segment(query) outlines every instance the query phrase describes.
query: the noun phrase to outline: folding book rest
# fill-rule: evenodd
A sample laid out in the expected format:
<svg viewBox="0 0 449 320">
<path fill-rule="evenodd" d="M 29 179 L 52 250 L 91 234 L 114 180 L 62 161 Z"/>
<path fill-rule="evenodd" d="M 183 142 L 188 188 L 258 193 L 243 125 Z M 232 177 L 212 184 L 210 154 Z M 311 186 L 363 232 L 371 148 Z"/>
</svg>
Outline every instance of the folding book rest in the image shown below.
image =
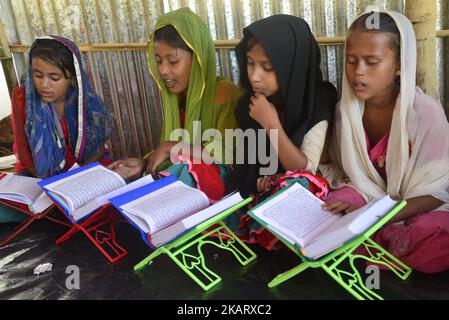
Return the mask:
<svg viewBox="0 0 449 320">
<path fill-rule="evenodd" d="M 133 270 L 141 270 L 160 254 L 166 254 L 189 276 L 202 288 L 207 291 L 221 281 L 221 277 L 212 271 L 206 266 L 205 259 L 202 250 L 203 245 L 210 244 L 222 249 L 232 252 L 241 265 L 247 265 L 258 257 L 257 255 L 242 242 L 222 221 L 224 219 L 240 208 L 252 201 L 250 197 L 235 206 L 200 224 L 183 235 L 157 249 L 149 256 L 137 264 Z"/>
<path fill-rule="evenodd" d="M 11 201 L 0 200 L 0 205 L 2 205 L 14 209 L 23 213 L 29 216 L 22 222 L 19 225 L 15 230 L 0 240 L 0 248 L 6 245 L 10 242 L 22 232 L 31 225 L 30 224 L 36 220 L 45 219 L 49 220 L 58 224 L 66 226 L 71 228 L 71 224 L 69 224 L 56 218 L 50 216 L 50 213 L 54 210 L 54 205 L 52 205 L 44 211 L 40 213 L 34 214 L 29 210 L 27 205 Z"/>
<path fill-rule="evenodd" d="M 58 239 L 55 241 L 58 246 L 67 240 L 76 233 L 80 232 L 84 233 L 87 237 L 100 251 L 108 260 L 110 263 L 114 263 L 127 255 L 127 251 L 116 242 L 115 228 L 114 227 L 116 223 L 124 221 L 121 216 L 112 205 L 108 204 L 98 209 L 86 219 L 77 223 L 72 223 L 70 230 Z M 65 211 L 56 203 L 54 204 L 63 212 Z"/>
<path fill-rule="evenodd" d="M 402 280 L 406 280 L 413 270 L 369 238 L 377 231 L 399 211 L 406 205 L 406 201 L 401 201 L 395 208 L 363 234 L 357 237 L 345 245 L 317 260 L 310 260 L 297 251 L 299 250 L 283 240 L 283 242 L 303 260 L 301 264 L 275 277 L 268 285 L 271 289 L 297 275 L 308 268 L 322 268 L 338 283 L 356 298 L 360 300 L 368 299 L 373 300 L 377 299 L 382 300 L 384 299 L 372 290 L 367 288 L 354 264 L 355 259 L 361 259 L 376 265 L 382 265 L 389 268 L 392 271 Z M 352 254 L 360 245 L 366 251 L 367 255 L 357 254 Z M 348 262 L 350 268 L 347 271 L 339 266 L 344 262 Z"/>
</svg>

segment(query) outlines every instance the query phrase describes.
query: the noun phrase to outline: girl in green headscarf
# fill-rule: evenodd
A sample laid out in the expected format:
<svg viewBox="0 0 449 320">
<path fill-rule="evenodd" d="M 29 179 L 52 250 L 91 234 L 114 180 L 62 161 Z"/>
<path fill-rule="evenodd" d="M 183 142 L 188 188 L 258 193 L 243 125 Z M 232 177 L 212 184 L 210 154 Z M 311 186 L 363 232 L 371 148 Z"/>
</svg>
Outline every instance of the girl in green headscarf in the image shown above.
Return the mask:
<svg viewBox="0 0 449 320">
<path fill-rule="evenodd" d="M 139 176 L 145 171 L 155 175 L 161 169 L 161 164 L 169 158 L 173 148 L 179 141 L 171 135 L 176 129 L 184 129 L 190 140 L 191 146 L 196 141 L 201 141 L 202 135 L 207 129 L 218 129 L 217 133 L 209 140 L 200 144 L 202 155 L 206 154 L 217 164 L 224 163 L 226 159 L 232 159 L 233 142 L 224 143 L 225 129 L 235 129 L 237 125 L 234 114 L 234 107 L 241 93 L 240 89 L 229 81 L 216 78 L 216 56 L 213 41 L 206 25 L 200 17 L 187 8 L 182 8 L 160 17 L 149 39 L 147 53 L 149 71 L 161 91 L 164 111 L 163 127 L 160 146 L 148 155 L 149 160 L 131 158 L 114 162 L 109 168 L 114 169 L 126 178 Z M 192 148 L 183 149 L 183 157 L 191 159 Z M 200 121 L 201 130 L 195 127 L 195 121 Z M 224 166 L 219 166 L 220 173 L 223 173 Z"/>
</svg>

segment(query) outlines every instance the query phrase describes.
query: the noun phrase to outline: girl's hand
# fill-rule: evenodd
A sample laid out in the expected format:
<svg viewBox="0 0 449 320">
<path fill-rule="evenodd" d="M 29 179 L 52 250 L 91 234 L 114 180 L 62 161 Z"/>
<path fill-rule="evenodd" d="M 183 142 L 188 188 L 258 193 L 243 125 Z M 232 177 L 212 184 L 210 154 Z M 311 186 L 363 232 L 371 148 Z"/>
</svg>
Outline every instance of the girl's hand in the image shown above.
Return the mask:
<svg viewBox="0 0 449 320">
<path fill-rule="evenodd" d="M 278 114 L 276 108 L 267 100 L 265 96 L 258 92 L 256 92 L 254 96 L 250 98 L 249 113 L 250 117 L 256 121 L 265 129 L 272 129 L 280 127 L 280 122 Z"/>
<path fill-rule="evenodd" d="M 116 172 L 123 178 L 132 181 L 142 176 L 146 164 L 145 160 L 137 158 L 128 158 L 123 160 L 118 160 L 109 165 L 107 168 Z"/>
<path fill-rule="evenodd" d="M 265 177 L 259 177 L 257 180 L 257 185 L 256 183 L 258 193 L 268 191 L 269 188 L 272 181 L 272 178 L 268 176 L 263 176 Z"/>
<path fill-rule="evenodd" d="M 159 165 L 170 156 L 170 154 L 172 147 L 177 143 L 175 143 L 171 141 L 168 141 L 163 143 L 155 150 L 148 162 L 146 169 L 146 173 L 147 172 L 151 173 L 153 177 L 154 177 L 158 176 L 156 170 Z"/>
<path fill-rule="evenodd" d="M 335 199 L 326 202 L 322 207 L 323 210 L 331 211 L 333 213 L 340 213 L 340 212 L 344 213 L 348 213 L 357 209 L 357 207 L 347 202 Z"/>
</svg>

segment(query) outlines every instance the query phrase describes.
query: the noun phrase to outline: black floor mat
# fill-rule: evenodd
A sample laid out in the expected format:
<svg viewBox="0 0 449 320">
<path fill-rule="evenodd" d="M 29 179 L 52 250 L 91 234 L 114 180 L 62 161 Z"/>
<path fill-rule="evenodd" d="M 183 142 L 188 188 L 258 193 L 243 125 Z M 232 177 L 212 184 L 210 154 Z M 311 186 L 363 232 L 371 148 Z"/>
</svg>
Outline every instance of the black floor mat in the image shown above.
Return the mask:
<svg viewBox="0 0 449 320">
<path fill-rule="evenodd" d="M 274 252 L 268 252 L 256 246 L 249 246 L 257 253 L 258 258 L 248 266 L 242 267 L 230 253 L 222 251 L 212 245 L 205 250 L 207 265 L 221 277 L 223 282 L 206 292 L 198 286 L 172 261 L 165 255 L 158 256 L 152 264 L 138 272 L 132 270 L 133 266 L 152 252 L 142 240 L 139 233 L 130 225 L 122 224 L 117 227 L 118 241 L 130 253 L 120 261 L 111 265 L 84 235 L 78 234 L 59 246 L 54 244 L 55 240 L 68 229 L 47 221 L 36 221 L 24 232 L 8 245 L 0 249 L 0 299 L 179 299 L 183 300 L 198 299 L 228 299 L 232 300 L 263 299 L 354 299 L 321 269 L 310 269 L 273 289 L 269 289 L 267 285 L 276 275 L 293 267 L 299 263 L 299 258 L 285 248 Z M 386 299 L 449 299 L 449 271 L 431 275 L 413 272 L 408 280 L 402 281 L 389 271 L 380 271 L 380 289 L 375 291 Z M 79 270 L 79 289 L 68 290 L 66 282 L 73 285 L 69 266 L 76 266 Z M 33 271 L 36 266 L 48 262 L 53 264 L 52 272 L 34 276 Z M 0 238 L 13 229 L 12 225 L 0 225 Z M 359 269 L 364 277 L 364 265 L 360 265 Z"/>
</svg>

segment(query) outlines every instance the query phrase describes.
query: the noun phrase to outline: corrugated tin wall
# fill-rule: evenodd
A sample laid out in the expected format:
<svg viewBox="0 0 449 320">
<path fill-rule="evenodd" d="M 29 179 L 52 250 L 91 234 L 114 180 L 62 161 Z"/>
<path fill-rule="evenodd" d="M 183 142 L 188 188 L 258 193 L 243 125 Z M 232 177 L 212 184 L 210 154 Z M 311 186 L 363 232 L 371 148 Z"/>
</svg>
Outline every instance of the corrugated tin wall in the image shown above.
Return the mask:
<svg viewBox="0 0 449 320">
<path fill-rule="evenodd" d="M 208 23 L 213 38 L 217 40 L 241 38 L 243 27 L 256 20 L 274 14 L 283 13 L 296 15 L 304 18 L 309 24 L 316 37 L 327 36 L 344 36 L 351 21 L 370 4 L 402 12 L 404 8 L 404 0 L 302 0 L 296 1 L 280 0 L 111 0 L 0 0 L 0 17 L 7 24 L 7 33 L 10 44 L 31 44 L 34 37 L 49 34 L 59 34 L 71 38 L 79 44 L 98 43 L 122 43 L 145 42 L 159 14 L 185 6 L 189 7 L 196 12 Z M 111 108 L 114 114 L 116 125 L 113 141 L 113 149 L 117 157 L 142 155 L 158 144 L 162 113 L 159 94 L 147 70 L 145 53 L 141 51 L 109 52 L 85 52 L 84 57 L 89 75 L 97 91 L 105 100 Z M 339 87 L 342 73 L 343 46 L 322 46 L 322 67 L 326 78 Z M 238 82 L 238 69 L 233 49 L 217 49 L 217 73 Z M 449 80 L 447 76 L 449 66 L 444 66 L 444 52 L 448 52 L 449 39 L 439 40 L 438 60 L 440 67 L 439 73 L 441 98 L 445 98 L 449 110 Z M 438 28 L 448 29 L 448 0 L 438 0 L 440 18 Z M 19 75 L 26 71 L 26 54 L 14 53 L 14 61 Z"/>
<path fill-rule="evenodd" d="M 449 117 L 449 37 L 437 39 L 437 76 L 439 87 L 439 97 L 444 107 L 445 107 L 446 113 Z M 449 30 L 449 0 L 437 0 L 437 30 Z"/>
</svg>

